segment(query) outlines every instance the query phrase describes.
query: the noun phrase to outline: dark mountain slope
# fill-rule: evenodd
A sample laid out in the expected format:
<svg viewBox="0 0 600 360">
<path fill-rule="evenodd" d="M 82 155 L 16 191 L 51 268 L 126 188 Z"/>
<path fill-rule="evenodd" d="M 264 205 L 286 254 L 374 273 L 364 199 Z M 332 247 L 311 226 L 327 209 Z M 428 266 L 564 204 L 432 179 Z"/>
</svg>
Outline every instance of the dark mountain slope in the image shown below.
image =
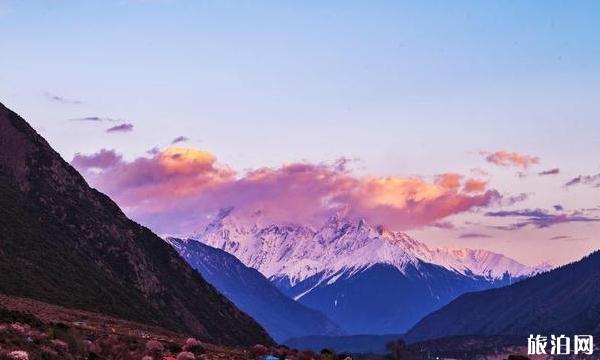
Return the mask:
<svg viewBox="0 0 600 360">
<path fill-rule="evenodd" d="M 108 197 L 89 187 L 82 177 L 68 164 L 20 117 L 0 104 L 0 275 L 0 293 L 26 297 L 64 306 L 92 311 L 191 333 L 207 341 L 235 345 L 245 345 L 271 341 L 265 331 L 251 318 L 239 310 L 183 261 L 172 248 L 149 230 L 128 219 Z"/>
<path fill-rule="evenodd" d="M 406 336 L 406 340 L 413 341 L 459 335 L 506 335 L 549 334 L 600 334 L 600 252 L 596 252 L 579 261 L 536 276 L 507 287 L 479 292 L 464 294 L 443 308 L 427 316 L 414 326 Z"/>
<path fill-rule="evenodd" d="M 310 308 L 318 310 L 343 327 L 350 335 L 371 334 L 396 334 L 405 332 L 424 316 L 448 303 L 459 295 L 471 291 L 486 289 L 504 284 L 502 280 L 491 282 L 483 277 L 467 276 L 450 271 L 440 266 L 421 262 L 418 266 L 408 265 L 404 273 L 389 264 L 377 264 L 356 274 L 349 273 L 333 274 L 338 280 L 334 282 L 324 281 L 316 285 L 311 277 L 290 289 L 284 286 L 280 288 L 292 296 L 312 288 L 310 292 L 299 298 L 299 302 Z M 506 284 L 511 279 L 504 279 Z M 319 278 L 319 273 L 314 278 Z"/>
<path fill-rule="evenodd" d="M 342 335 L 342 330 L 330 320 L 319 312 L 308 308 L 284 295 L 267 279 L 256 270 L 248 267 L 232 255 L 222 250 L 214 248 L 193 240 L 183 240 L 175 238 L 166 239 L 194 269 L 199 271 L 205 280 L 209 282 L 230 299 L 241 309 L 249 314 L 254 318 L 278 341 L 283 341 L 293 337 L 312 335 Z"/>
</svg>

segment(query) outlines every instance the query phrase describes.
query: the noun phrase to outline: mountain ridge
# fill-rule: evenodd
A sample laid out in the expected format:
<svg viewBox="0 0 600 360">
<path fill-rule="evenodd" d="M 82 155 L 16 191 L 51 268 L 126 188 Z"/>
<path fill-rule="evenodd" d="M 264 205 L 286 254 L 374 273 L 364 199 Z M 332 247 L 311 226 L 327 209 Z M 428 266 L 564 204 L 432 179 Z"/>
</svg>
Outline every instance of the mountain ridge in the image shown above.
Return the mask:
<svg viewBox="0 0 600 360">
<path fill-rule="evenodd" d="M 580 260 L 540 274 L 507 287 L 462 295 L 447 305 L 419 321 L 406 335 L 406 339 L 412 342 L 448 336 L 475 335 L 481 336 L 494 335 L 512 335 L 525 336 L 530 333 L 539 334 L 587 334 L 598 335 L 600 331 L 600 269 L 600 251 L 596 251 Z"/>
<path fill-rule="evenodd" d="M 239 219 L 232 215 L 234 210 L 229 208 L 223 210 L 200 231 L 192 235 L 192 239 L 232 254 L 247 266 L 258 270 L 285 294 L 311 308 L 321 312 L 348 331 L 348 335 L 403 333 L 424 316 L 446 304 L 463 293 L 511 284 L 539 271 L 496 253 L 482 250 L 467 250 L 431 249 L 404 233 L 388 231 L 379 226 L 371 226 L 362 219 L 351 220 L 335 217 L 330 218 L 320 227 L 292 224 L 271 224 L 258 217 Z"/>
<path fill-rule="evenodd" d="M 491 280 L 503 278 L 507 274 L 513 278 L 525 277 L 544 270 L 524 265 L 503 255 L 486 250 L 441 248 L 431 249 L 426 245 L 413 239 L 405 233 L 389 231 L 380 226 L 370 226 L 364 219 L 350 219 L 331 217 L 320 227 L 314 228 L 306 225 L 290 224 L 269 224 L 251 223 L 247 225 L 233 216 L 233 209 L 229 208 L 223 210 L 202 230 L 189 237 L 233 254 L 248 266 L 257 269 L 270 279 L 288 276 L 291 286 L 324 270 L 330 274 L 342 270 L 361 271 L 376 263 L 392 264 L 402 272 L 407 265 L 417 265 L 420 261 L 442 266 L 449 270 L 465 275 L 481 276 Z"/>
<path fill-rule="evenodd" d="M 30 298 L 58 305 L 101 313 L 190 333 L 207 341 L 235 345 L 250 345 L 261 342 L 270 343 L 271 339 L 261 327 L 208 284 L 180 258 L 178 254 L 148 229 L 128 219 L 110 198 L 89 186 L 78 172 L 60 157 L 41 136 L 18 115 L 0 104 L 0 245 L 0 293 Z"/>
<path fill-rule="evenodd" d="M 222 250 L 214 248 L 193 240 L 169 237 L 164 240 L 175 248 L 183 258 L 209 282 L 241 309 L 258 321 L 271 335 L 277 341 L 282 342 L 290 338 L 311 335 L 342 335 L 344 331 L 318 311 L 310 309 L 286 296 L 258 271 L 245 265 L 234 256 Z"/>
</svg>

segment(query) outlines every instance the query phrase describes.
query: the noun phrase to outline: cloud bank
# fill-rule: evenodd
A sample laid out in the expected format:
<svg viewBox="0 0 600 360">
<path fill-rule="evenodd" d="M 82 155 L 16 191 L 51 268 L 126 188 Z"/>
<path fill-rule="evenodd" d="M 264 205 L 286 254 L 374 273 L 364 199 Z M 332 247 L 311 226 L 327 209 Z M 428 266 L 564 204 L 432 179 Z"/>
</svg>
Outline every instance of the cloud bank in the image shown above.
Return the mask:
<svg viewBox="0 0 600 360">
<path fill-rule="evenodd" d="M 212 153 L 191 148 L 173 147 L 127 162 L 113 150 L 104 150 L 92 155 L 76 155 L 71 163 L 81 171 L 91 184 L 110 195 L 128 214 L 159 232 L 184 233 L 196 231 L 206 217 L 222 208 L 234 206 L 237 212 L 252 214 L 259 212 L 271 221 L 321 223 L 325 217 L 337 214 L 361 218 L 399 230 L 434 225 L 448 216 L 491 204 L 500 198 L 499 193 L 480 182 L 475 183 L 455 173 L 441 174 L 431 181 L 416 177 L 390 176 L 386 177 L 370 176 L 358 177 L 351 174 L 346 168 L 347 161 L 343 159 L 333 164 L 291 163 L 273 168 L 263 167 L 240 174 L 227 166 L 219 164 Z"/>
</svg>

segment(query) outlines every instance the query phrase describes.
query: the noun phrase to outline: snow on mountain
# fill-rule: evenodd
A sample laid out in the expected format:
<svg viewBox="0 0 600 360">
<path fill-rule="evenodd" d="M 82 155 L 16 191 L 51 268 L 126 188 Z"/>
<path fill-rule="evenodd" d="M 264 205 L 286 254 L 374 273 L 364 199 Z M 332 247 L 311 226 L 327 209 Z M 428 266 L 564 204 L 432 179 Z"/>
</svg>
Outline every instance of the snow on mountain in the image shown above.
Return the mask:
<svg viewBox="0 0 600 360">
<path fill-rule="evenodd" d="M 438 309 L 465 293 L 508 285 L 538 271 L 499 254 L 482 250 L 460 249 L 432 249 L 404 233 L 389 231 L 379 226 L 372 226 L 360 219 L 330 218 L 320 227 L 292 224 L 271 224 L 260 215 L 237 218 L 231 209 L 225 209 L 192 238 L 209 246 L 232 254 L 248 267 L 256 269 L 283 293 L 309 308 L 319 311 L 340 326 L 349 334 L 389 334 L 405 332 L 424 316 Z"/>
<path fill-rule="evenodd" d="M 260 217 L 251 221 L 236 219 L 231 209 L 224 209 L 202 230 L 195 234 L 191 238 L 233 254 L 246 265 L 256 269 L 269 279 L 289 282 L 290 287 L 316 275 L 320 278 L 315 284 L 324 282 L 333 283 L 342 275 L 346 277 L 365 270 L 377 264 L 391 265 L 403 273 L 408 268 L 419 267 L 423 262 L 441 266 L 453 272 L 467 276 L 482 277 L 491 281 L 502 278 L 506 275 L 515 278 L 530 276 L 540 270 L 522 264 L 503 255 L 484 250 L 460 249 L 431 249 L 424 244 L 413 239 L 405 233 L 389 231 L 379 226 L 371 226 L 364 220 L 351 220 L 332 217 L 320 228 L 294 224 L 278 225 L 261 223 Z M 296 296 L 298 298 L 311 290 L 307 288 L 304 293 Z"/>
<path fill-rule="evenodd" d="M 540 271 L 540 268 L 527 266 L 503 255 L 486 250 L 465 248 L 465 249 L 444 248 L 431 250 L 433 257 L 422 257 L 425 261 L 443 266 L 447 268 L 467 275 L 470 273 L 490 279 L 497 279 L 501 278 L 506 274 L 516 278 L 521 277 L 527 277 Z"/>
</svg>

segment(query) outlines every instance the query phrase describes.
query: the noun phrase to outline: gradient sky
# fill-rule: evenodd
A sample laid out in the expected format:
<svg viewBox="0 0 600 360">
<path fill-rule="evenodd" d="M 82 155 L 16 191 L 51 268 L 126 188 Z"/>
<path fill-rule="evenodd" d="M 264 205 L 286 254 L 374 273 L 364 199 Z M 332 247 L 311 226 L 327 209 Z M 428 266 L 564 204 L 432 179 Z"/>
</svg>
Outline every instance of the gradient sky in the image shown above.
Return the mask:
<svg viewBox="0 0 600 360">
<path fill-rule="evenodd" d="M 204 149 L 214 155 L 218 164 L 234 170 L 239 179 L 249 170 L 292 163 L 331 164 L 341 157 L 359 159 L 350 163 L 353 177 L 419 176 L 433 184 L 436 174 L 455 173 L 488 181 L 487 187 L 503 195 L 501 203 L 451 214 L 433 225 L 402 229 L 432 246 L 465 246 L 499 251 L 529 264 L 546 261 L 557 264 L 574 260 L 599 247 L 597 209 L 600 204 L 600 180 L 590 176 L 574 186 L 564 187 L 573 177 L 600 174 L 600 3 L 593 1 L 452 1 L 328 1 L 324 2 L 139 0 L 26 1 L 0 0 L 0 101 L 26 118 L 69 162 L 78 153 L 91 155 L 102 149 L 114 149 L 129 164 L 156 146 L 162 151 L 179 135 L 189 138 L 181 146 Z M 501 150 L 539 157 L 539 163 L 528 167 L 500 166 L 485 160 L 488 155 Z M 168 232 L 168 225 L 136 216 L 159 232 Z M 528 225 L 510 230 L 505 229 L 525 219 L 544 226 Z M 510 205 L 509 198 L 528 193 L 527 199 Z M 539 172 L 559 167 L 559 174 L 540 176 Z M 565 220 L 553 222 L 548 214 Z M 85 117 L 99 121 L 77 121 Z"/>
</svg>

